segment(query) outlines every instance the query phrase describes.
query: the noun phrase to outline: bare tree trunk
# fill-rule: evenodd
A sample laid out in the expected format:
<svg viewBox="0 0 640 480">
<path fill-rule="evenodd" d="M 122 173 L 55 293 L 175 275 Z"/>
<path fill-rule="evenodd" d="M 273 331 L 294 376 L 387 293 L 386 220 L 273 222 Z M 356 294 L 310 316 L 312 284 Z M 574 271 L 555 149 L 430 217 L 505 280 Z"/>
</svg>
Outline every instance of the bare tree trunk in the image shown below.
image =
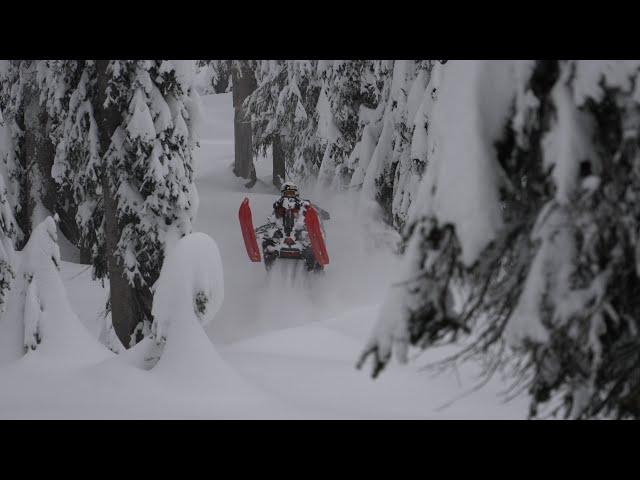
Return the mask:
<svg viewBox="0 0 640 480">
<path fill-rule="evenodd" d="M 282 147 L 282 141 L 280 135 L 275 135 L 272 145 L 273 171 L 273 184 L 279 188 L 285 180 L 285 162 L 284 151 Z"/>
<path fill-rule="evenodd" d="M 245 62 L 240 62 L 240 68 L 234 67 L 232 70 L 232 83 L 234 114 L 234 131 L 235 153 L 234 171 L 235 175 L 244 178 L 251 179 L 255 184 L 256 176 L 253 162 L 252 139 L 252 130 L 250 120 L 245 114 L 242 104 L 247 97 L 255 90 L 257 83 L 253 72 L 247 67 Z"/>
<path fill-rule="evenodd" d="M 107 269 L 109 276 L 112 322 L 116 334 L 124 346 L 129 348 L 130 338 L 138 321 L 135 305 L 135 292 L 124 275 L 124 267 L 114 254 L 121 234 L 121 227 L 117 221 L 117 206 L 109 176 L 105 170 L 102 181 L 104 206 Z M 97 92 L 94 105 L 95 118 L 98 128 L 98 133 L 100 148 L 100 154 L 103 158 L 109 147 L 113 133 L 121 121 L 120 113 L 111 105 L 105 108 L 106 93 L 108 82 L 107 68 L 109 60 L 96 60 Z"/>
</svg>

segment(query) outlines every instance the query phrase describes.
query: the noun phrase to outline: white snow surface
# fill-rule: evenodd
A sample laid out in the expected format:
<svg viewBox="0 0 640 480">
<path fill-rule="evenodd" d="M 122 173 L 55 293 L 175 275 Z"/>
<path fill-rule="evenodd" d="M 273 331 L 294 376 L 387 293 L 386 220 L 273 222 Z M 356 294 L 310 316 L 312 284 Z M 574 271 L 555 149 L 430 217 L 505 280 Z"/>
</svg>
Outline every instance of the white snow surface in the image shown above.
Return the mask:
<svg viewBox="0 0 640 480">
<path fill-rule="evenodd" d="M 65 368 L 55 368 L 51 360 L 55 352 L 41 349 L 0 367 L 0 418 L 311 418 L 315 419 L 464 418 L 524 418 L 527 413 L 527 398 L 520 398 L 505 404 L 499 395 L 508 386 L 498 376 L 482 389 L 464 397 L 478 379 L 479 368 L 471 364 L 461 366 L 457 372 L 435 376 L 421 367 L 454 352 L 451 347 L 429 350 L 405 367 L 393 362 L 376 381 L 354 367 L 376 319 L 390 282 L 397 277 L 398 260 L 386 245 L 372 237 L 389 234 L 384 228 L 372 229 L 372 219 L 359 218 L 352 193 L 315 193 L 310 199 L 332 215 L 324 224 L 331 262 L 322 276 L 309 277 L 292 263 L 277 265 L 268 276 L 262 265 L 248 261 L 238 222 L 238 209 L 244 196 L 249 197 L 256 228 L 270 212 L 278 191 L 270 184 L 271 169 L 269 159 L 257 159 L 258 183 L 249 191 L 243 186 L 246 181 L 233 176 L 233 112 L 230 94 L 204 96 L 201 148 L 196 152 L 200 206 L 194 229 L 201 232 L 185 243 L 179 241 L 171 252 L 178 253 L 168 283 L 158 282 L 158 304 L 170 309 L 184 280 L 186 292 L 199 278 L 206 287 L 216 282 L 216 273 L 203 271 L 219 263 L 214 253 L 197 265 L 198 255 L 211 250 L 210 235 L 220 254 L 225 298 L 211 322 L 203 328 L 193 314 L 168 323 L 167 343 L 157 364 L 150 369 L 144 365 L 154 340 L 149 338 L 118 356 L 99 345 L 107 289 L 92 279 L 89 267 L 61 261 L 61 273 L 71 308 L 87 329 L 87 349 L 59 335 L 56 350 L 67 345 Z M 180 277 L 180 260 L 191 264 Z M 66 319 L 50 318 L 51 326 Z M 439 408 L 460 396 L 458 400 L 445 408 Z"/>
</svg>

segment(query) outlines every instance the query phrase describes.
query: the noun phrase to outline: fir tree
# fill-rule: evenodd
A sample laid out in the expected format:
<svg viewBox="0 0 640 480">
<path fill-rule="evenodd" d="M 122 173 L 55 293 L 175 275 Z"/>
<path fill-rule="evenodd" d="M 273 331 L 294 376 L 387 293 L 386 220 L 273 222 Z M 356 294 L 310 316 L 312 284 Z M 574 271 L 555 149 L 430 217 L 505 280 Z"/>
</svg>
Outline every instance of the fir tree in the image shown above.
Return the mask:
<svg viewBox="0 0 640 480">
<path fill-rule="evenodd" d="M 406 230 L 405 272 L 400 282 L 392 289 L 360 364 L 370 355 L 375 356 L 374 376 L 389 362 L 394 349 L 401 361 L 406 361 L 409 346 L 424 348 L 466 337 L 466 347 L 443 364 L 476 358 L 482 359 L 487 381 L 495 372 L 509 367 L 514 376 L 513 395 L 528 389 L 532 399 L 531 416 L 541 415 L 541 407 L 560 408 L 571 418 L 614 417 L 638 418 L 640 383 L 638 376 L 638 314 L 635 301 L 637 286 L 637 148 L 639 131 L 637 97 L 638 62 L 541 61 L 481 65 L 476 69 L 447 65 L 442 84 L 446 96 L 429 129 L 430 145 L 435 149 Z M 485 165 L 482 176 L 469 170 L 460 187 L 474 192 L 456 199 L 455 209 L 446 205 L 446 198 L 454 199 L 447 180 L 458 159 L 456 143 L 462 140 L 441 130 L 456 124 L 479 148 L 467 150 L 466 166 Z M 481 223 L 467 215 L 475 211 L 487 216 Z M 464 99 L 468 83 L 478 90 Z"/>
<path fill-rule="evenodd" d="M 149 330 L 151 319 L 151 288 L 158 277 L 165 250 L 181 237 L 190 232 L 197 207 L 197 196 L 193 179 L 193 165 L 192 150 L 196 143 L 193 122 L 197 119 L 199 100 L 192 86 L 193 65 L 188 62 L 152 61 L 112 61 L 107 65 L 100 65 L 99 73 L 106 81 L 105 111 L 100 112 L 99 130 L 103 169 L 102 182 L 105 210 L 106 253 L 112 290 L 112 309 L 114 282 L 126 281 L 130 304 L 124 306 L 128 311 L 123 322 L 118 311 L 112 310 L 114 328 L 124 345 L 130 344 L 128 336 L 133 334 L 133 343 Z M 101 130 L 100 121 L 110 120 L 105 125 L 114 129 Z"/>
<path fill-rule="evenodd" d="M 94 62 L 90 60 L 49 60 L 41 62 L 38 74 L 38 80 L 41 93 L 41 103 L 50 121 L 49 136 L 56 148 L 50 173 L 51 177 L 56 184 L 56 200 L 55 211 L 60 217 L 59 228 L 69 241 L 80 249 L 80 262 L 94 264 L 96 277 L 103 278 L 105 269 L 103 256 L 104 244 L 102 225 L 102 212 L 99 199 L 101 194 L 99 185 L 100 165 L 97 149 L 97 134 L 91 101 L 95 86 L 95 71 Z"/>
</svg>

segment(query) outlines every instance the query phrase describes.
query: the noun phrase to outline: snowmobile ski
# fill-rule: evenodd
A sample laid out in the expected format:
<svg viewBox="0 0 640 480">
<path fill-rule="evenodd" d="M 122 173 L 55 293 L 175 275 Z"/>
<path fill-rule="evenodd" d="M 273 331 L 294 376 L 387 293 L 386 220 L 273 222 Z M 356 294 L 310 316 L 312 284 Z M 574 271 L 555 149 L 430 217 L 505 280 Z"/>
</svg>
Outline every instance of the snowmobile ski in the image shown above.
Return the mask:
<svg viewBox="0 0 640 480">
<path fill-rule="evenodd" d="M 261 256 L 257 241 L 252 219 L 252 215 L 249 203 L 249 199 L 245 197 L 239 210 L 239 219 L 246 250 L 249 257 L 252 262 L 261 262 Z"/>
<path fill-rule="evenodd" d="M 317 211 L 312 205 L 307 210 L 305 221 L 307 230 L 311 244 L 312 250 L 317 262 L 323 267 L 329 263 L 329 258 L 324 239 L 324 236 L 321 227 Z"/>
</svg>

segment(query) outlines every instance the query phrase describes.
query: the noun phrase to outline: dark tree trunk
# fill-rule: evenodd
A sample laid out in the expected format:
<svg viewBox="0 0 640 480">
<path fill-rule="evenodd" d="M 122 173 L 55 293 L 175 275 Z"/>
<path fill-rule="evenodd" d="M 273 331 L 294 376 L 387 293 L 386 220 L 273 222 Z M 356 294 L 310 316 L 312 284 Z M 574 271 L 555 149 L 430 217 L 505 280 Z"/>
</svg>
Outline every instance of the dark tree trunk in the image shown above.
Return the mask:
<svg viewBox="0 0 640 480">
<path fill-rule="evenodd" d="M 48 116 L 46 110 L 40 107 L 38 91 L 31 84 L 25 91 L 27 101 L 24 112 L 25 116 L 25 159 L 28 166 L 27 175 L 27 180 L 31 194 L 27 205 L 29 218 L 31 219 L 38 199 L 51 215 L 55 214 L 57 197 L 56 192 L 56 185 L 51 175 L 55 152 L 54 147 L 48 135 Z"/>
<path fill-rule="evenodd" d="M 41 203 L 51 216 L 56 213 L 57 191 L 56 185 L 51 175 L 55 152 L 55 148 L 49 137 L 48 115 L 45 108 L 41 107 L 36 80 L 35 61 L 24 70 L 25 80 L 23 95 L 22 123 L 24 132 L 23 145 L 23 150 L 25 170 L 25 191 L 24 204 L 25 210 L 23 219 L 26 229 L 23 229 L 26 235 L 30 234 L 37 225 L 34 224 L 34 214 L 37 204 Z"/>
<path fill-rule="evenodd" d="M 102 180 L 103 191 L 105 227 L 107 271 L 109 276 L 112 323 L 116 334 L 124 346 L 128 348 L 130 344 L 130 338 L 138 321 L 135 298 L 135 292 L 124 275 L 124 267 L 114 254 L 121 232 L 121 227 L 117 221 L 117 204 L 113 194 L 113 188 L 106 167 Z M 107 68 L 109 60 L 96 60 L 97 90 L 93 105 L 95 119 L 98 129 L 100 153 L 103 158 L 109 147 L 113 133 L 121 121 L 120 113 L 112 104 L 105 108 L 106 93 L 108 82 Z"/>
<path fill-rule="evenodd" d="M 23 150 L 25 170 L 24 183 L 25 181 L 25 205 L 26 209 L 24 221 L 27 230 L 23 229 L 25 236 L 29 236 L 33 230 L 33 215 L 36 204 L 36 199 L 40 197 L 37 175 L 38 166 L 36 161 L 39 129 L 37 128 L 39 103 L 36 89 L 32 78 L 26 82 L 23 92 L 23 129 L 24 133 L 23 144 Z"/>
<path fill-rule="evenodd" d="M 77 246 L 79 250 L 79 263 L 87 265 L 93 262 L 91 246 L 82 241 L 82 235 L 76 219 L 77 209 L 77 205 L 66 200 L 64 204 L 58 203 L 57 212 L 60 218 L 60 230 L 64 233 L 66 237 L 72 244 Z M 63 193 L 58 196 L 63 199 L 72 197 L 71 193 Z"/>
<path fill-rule="evenodd" d="M 26 215 L 29 220 L 30 231 L 37 225 L 32 225 L 36 201 L 40 202 L 51 215 L 59 214 L 59 228 L 63 235 L 74 245 L 78 245 L 80 241 L 80 233 L 75 218 L 77 208 L 73 205 L 59 203 L 59 198 L 65 198 L 58 195 L 58 187 L 51 175 L 52 168 L 55 158 L 55 147 L 49 136 L 50 127 L 48 114 L 45 108 L 39 102 L 39 92 L 35 83 L 35 72 L 33 69 L 28 73 L 31 77 L 25 86 L 24 95 L 24 154 L 27 167 L 25 179 L 27 192 Z M 86 248 L 80 248 L 80 263 L 91 263 L 90 251 Z"/>
<path fill-rule="evenodd" d="M 38 140 L 36 156 L 36 163 L 39 169 L 42 180 L 41 191 L 41 200 L 45 208 L 52 213 L 56 213 L 57 195 L 57 186 L 51 174 L 55 156 L 55 148 L 49 136 L 49 117 L 44 107 L 40 112 L 38 125 L 40 132 L 38 136 Z"/>
<path fill-rule="evenodd" d="M 15 217 L 18 225 L 23 234 L 21 241 L 16 244 L 18 251 L 24 248 L 32 232 L 31 221 L 31 216 L 33 209 L 31 196 L 32 182 L 30 171 L 31 166 L 28 161 L 28 156 L 26 151 L 27 135 L 27 112 L 29 104 L 33 102 L 35 94 L 28 81 L 22 93 L 22 100 L 19 105 L 16 113 L 15 120 L 18 127 L 24 133 L 20 139 L 17 146 L 17 158 L 23 173 L 20 177 L 19 196 L 18 200 L 19 208 L 16 213 Z M 20 65 L 26 60 L 15 61 L 14 67 L 22 69 L 24 65 Z"/>
<path fill-rule="evenodd" d="M 59 216 L 59 229 L 72 244 L 78 246 L 79 250 L 79 260 L 81 264 L 92 264 L 92 259 L 91 250 L 88 246 L 81 244 L 81 233 L 76 221 L 77 206 L 71 203 L 62 204 L 58 203 L 56 207 L 56 210 Z M 58 198 L 65 198 L 70 195 L 61 194 Z"/>
<path fill-rule="evenodd" d="M 27 166 L 25 159 L 24 134 L 17 145 L 17 154 L 19 165 L 24 174 L 20 175 L 19 188 L 18 203 L 20 207 L 15 216 L 16 221 L 23 234 L 21 239 L 16 242 L 16 248 L 21 251 L 28 241 L 31 234 L 31 221 L 29 215 L 30 209 L 28 204 L 30 195 L 30 182 L 28 181 Z M 24 105 L 22 103 L 16 116 L 16 125 L 23 131 L 25 130 L 24 123 Z"/>
<path fill-rule="evenodd" d="M 245 62 L 241 62 L 240 68 L 234 67 L 232 70 L 232 87 L 234 111 L 234 131 L 235 153 L 234 171 L 235 175 L 244 178 L 250 179 L 255 182 L 256 176 L 253 160 L 252 141 L 252 130 L 250 120 L 242 106 L 245 99 L 255 90 L 257 83 L 254 74 L 248 67 Z"/>
<path fill-rule="evenodd" d="M 281 137 L 279 135 L 275 135 L 272 145 L 273 169 L 273 184 L 279 188 L 285 180 L 285 160 Z"/>
</svg>

